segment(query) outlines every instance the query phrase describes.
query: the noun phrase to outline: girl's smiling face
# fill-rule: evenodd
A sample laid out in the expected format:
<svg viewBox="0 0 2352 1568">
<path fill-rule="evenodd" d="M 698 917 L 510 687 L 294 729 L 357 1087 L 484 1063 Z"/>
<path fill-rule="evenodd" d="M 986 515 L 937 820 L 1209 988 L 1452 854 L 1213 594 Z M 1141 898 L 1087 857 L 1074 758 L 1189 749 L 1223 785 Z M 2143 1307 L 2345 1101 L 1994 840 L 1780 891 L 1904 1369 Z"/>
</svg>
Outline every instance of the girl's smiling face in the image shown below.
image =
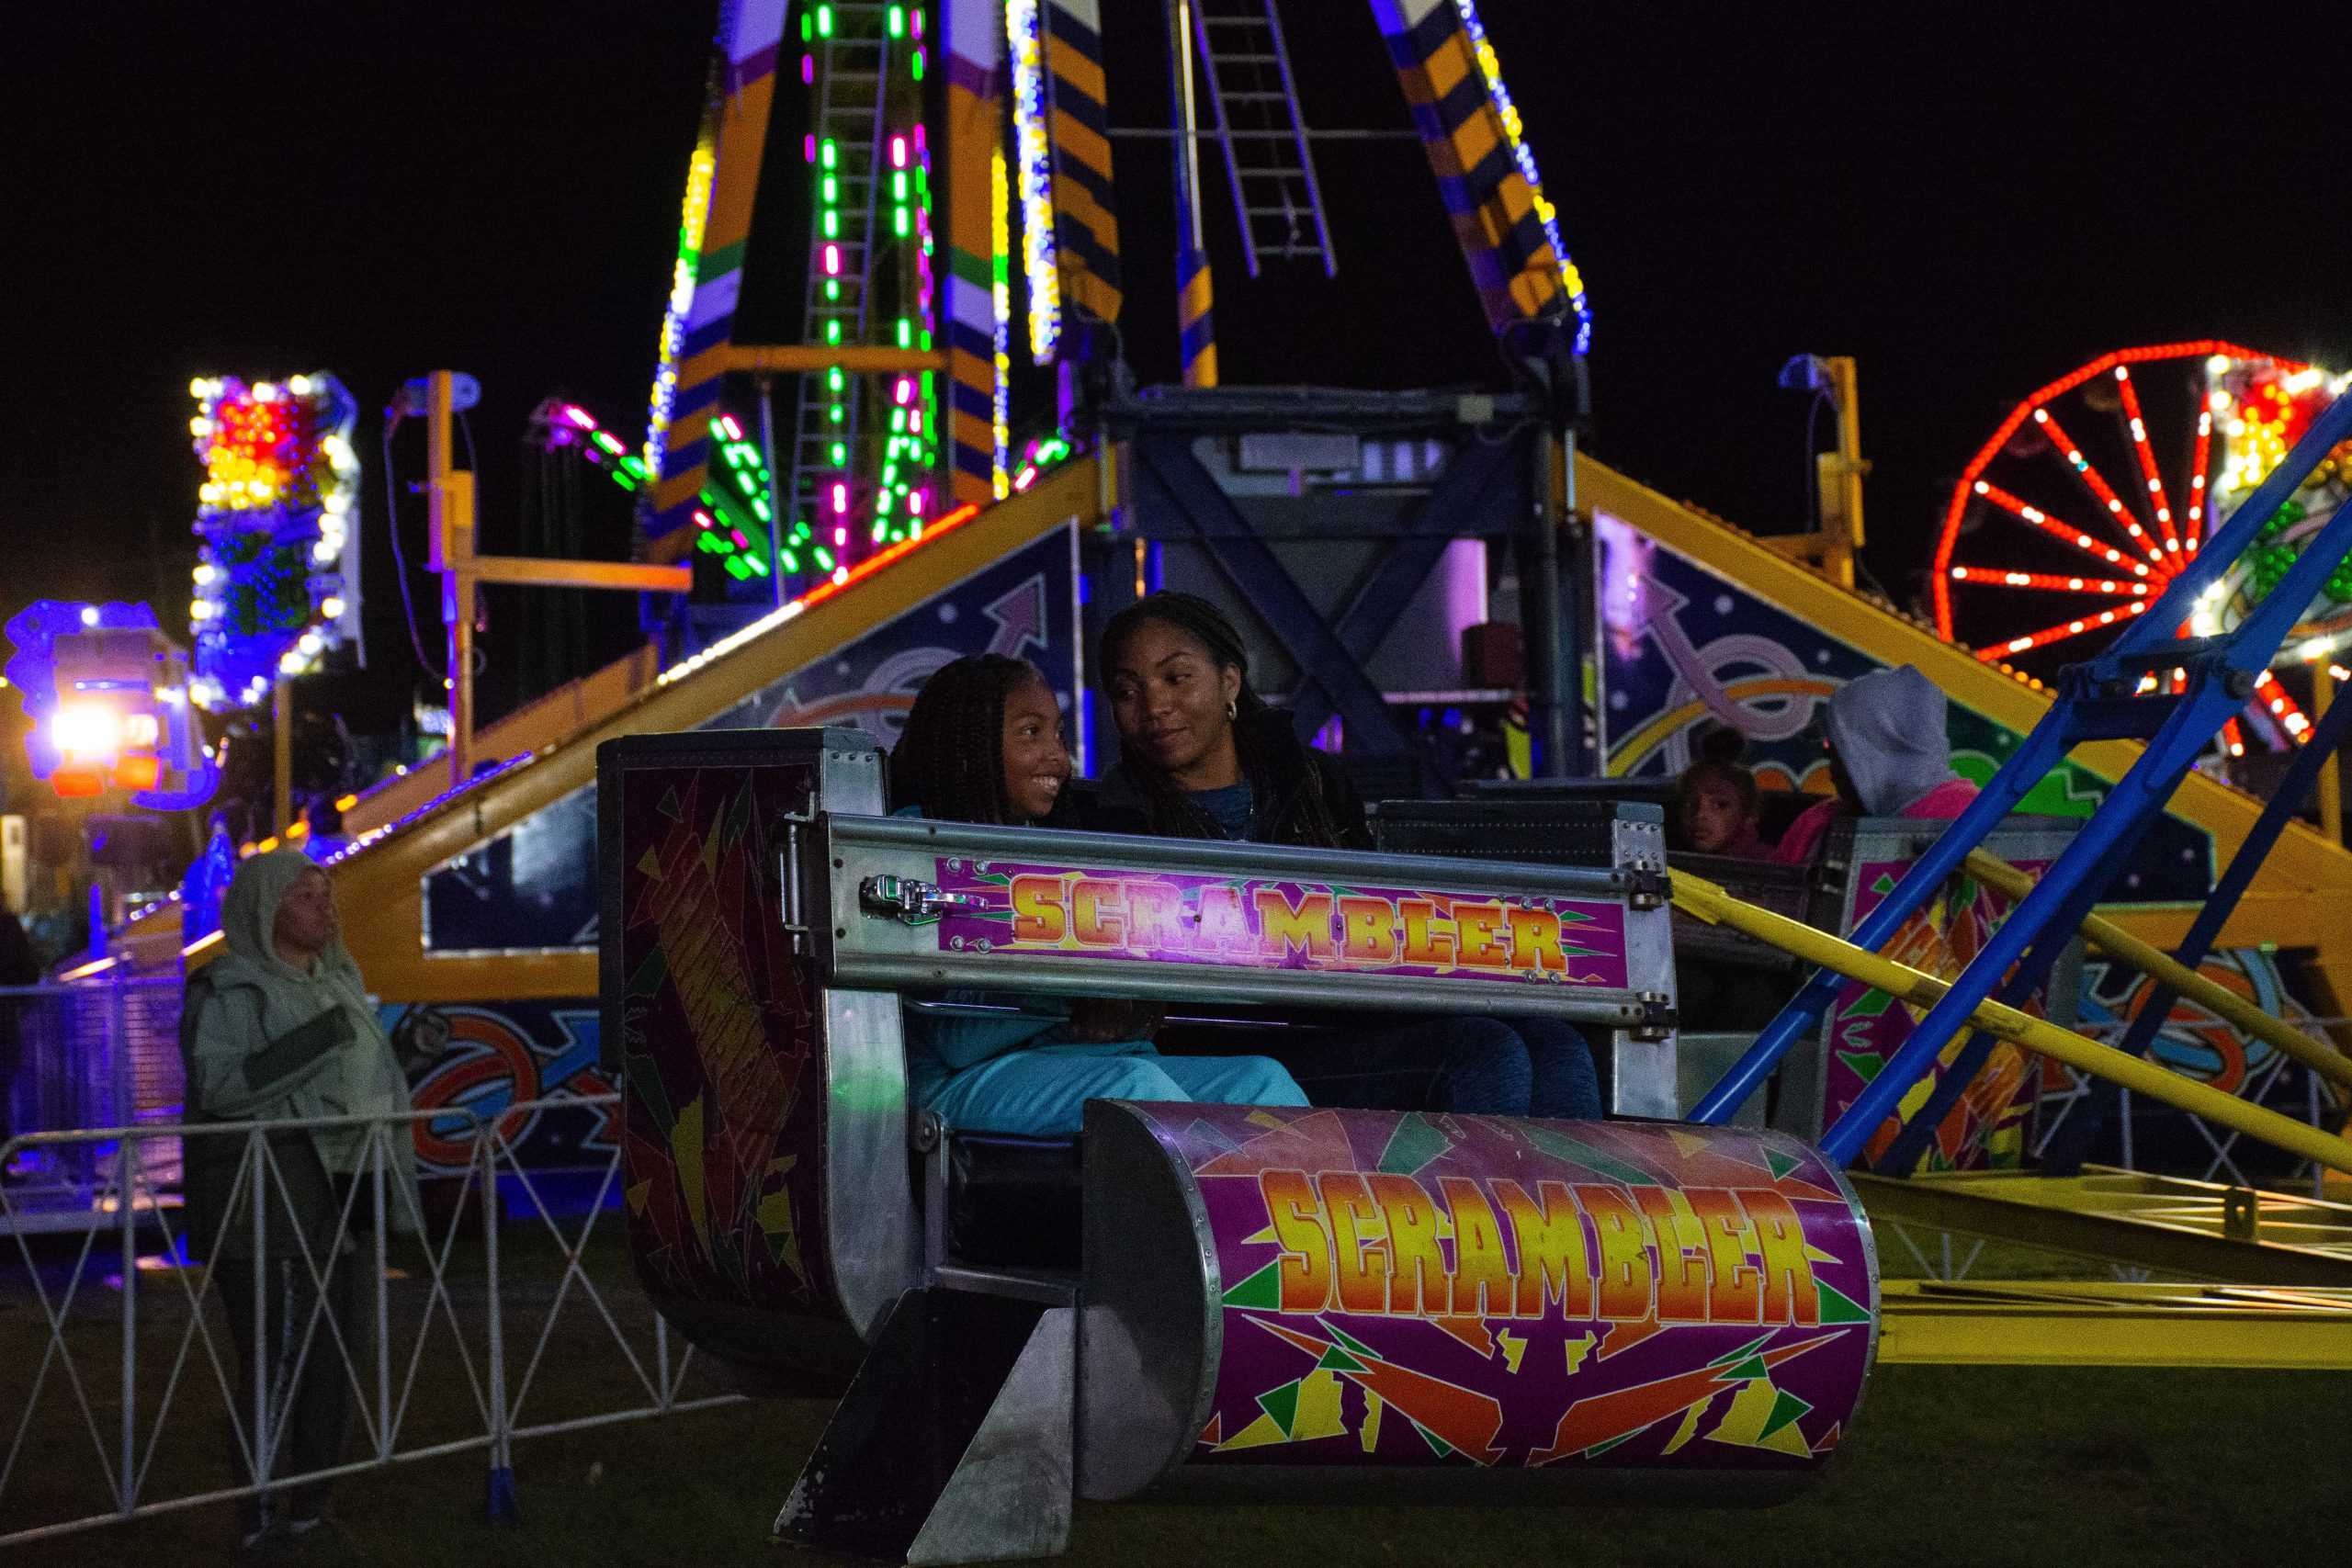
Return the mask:
<svg viewBox="0 0 2352 1568">
<path fill-rule="evenodd" d="M 1017 817 L 1028 820 L 1042 819 L 1051 813 L 1071 773 L 1070 760 L 1061 734 L 1061 718 L 1055 694 L 1043 679 L 1033 672 L 1008 694 L 1003 709 L 1001 744 L 1004 795 Z"/>
</svg>

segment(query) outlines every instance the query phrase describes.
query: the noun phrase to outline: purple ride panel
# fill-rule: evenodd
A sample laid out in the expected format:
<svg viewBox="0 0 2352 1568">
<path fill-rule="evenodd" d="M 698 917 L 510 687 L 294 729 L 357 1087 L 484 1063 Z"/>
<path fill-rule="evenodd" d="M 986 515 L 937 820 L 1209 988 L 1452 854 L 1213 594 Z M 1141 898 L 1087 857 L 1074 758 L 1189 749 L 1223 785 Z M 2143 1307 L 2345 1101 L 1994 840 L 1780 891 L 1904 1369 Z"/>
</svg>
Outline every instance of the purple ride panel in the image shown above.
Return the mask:
<svg viewBox="0 0 2352 1568">
<path fill-rule="evenodd" d="M 1401 1112 L 1132 1105 L 1198 1191 L 1213 1244 L 1222 1337 L 1212 1414 L 1189 1459 L 1199 1465 L 1502 1466 L 1811 1472 L 1827 1461 L 1858 1407 L 1875 1348 L 1876 1268 L 1867 1221 L 1840 1177 L 1807 1146 L 1777 1133 L 1648 1124 L 1546 1122 Z"/>
<path fill-rule="evenodd" d="M 1622 988 L 1627 985 L 1623 909 L 1614 902 L 1534 896 L 1488 897 L 1440 889 L 1352 886 L 1154 871 L 1088 870 L 1058 865 L 941 856 L 934 874 L 941 892 L 980 902 L 949 908 L 936 925 L 938 950 L 964 953 L 1053 953 L 1117 962 L 1151 962 Z"/>
</svg>

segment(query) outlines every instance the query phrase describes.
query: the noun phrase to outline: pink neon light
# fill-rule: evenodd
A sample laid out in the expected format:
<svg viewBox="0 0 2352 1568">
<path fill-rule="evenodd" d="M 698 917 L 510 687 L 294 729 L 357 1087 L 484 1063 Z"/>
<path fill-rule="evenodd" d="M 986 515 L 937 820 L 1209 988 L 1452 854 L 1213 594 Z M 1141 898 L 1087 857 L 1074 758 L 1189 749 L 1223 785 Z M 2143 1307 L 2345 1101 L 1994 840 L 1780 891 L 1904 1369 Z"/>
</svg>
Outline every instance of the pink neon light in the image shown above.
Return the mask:
<svg viewBox="0 0 2352 1568">
<path fill-rule="evenodd" d="M 562 411 L 564 417 L 569 421 L 582 429 L 595 429 L 595 421 L 587 412 L 576 405 L 566 405 Z"/>
<path fill-rule="evenodd" d="M 907 404 L 911 394 L 911 382 L 907 378 L 902 377 L 896 383 L 894 394 L 896 402 L 901 405 Z"/>
<path fill-rule="evenodd" d="M 825 271 L 830 276 L 838 276 L 840 269 L 840 254 L 838 245 L 830 243 L 825 247 L 824 257 Z"/>
<path fill-rule="evenodd" d="M 838 483 L 832 486 L 831 495 L 833 509 L 838 513 L 845 513 L 847 507 L 847 492 L 845 484 Z"/>
<path fill-rule="evenodd" d="M 813 57 L 804 54 L 801 63 L 801 75 L 804 85 L 813 84 Z"/>
<path fill-rule="evenodd" d="M 846 527 L 837 526 L 834 532 L 834 542 L 837 547 L 844 547 L 846 543 Z"/>
<path fill-rule="evenodd" d="M 891 138 L 891 161 L 894 168 L 902 168 L 906 167 L 907 152 L 907 141 L 903 136 Z"/>
<path fill-rule="evenodd" d="M 817 141 L 812 132 L 804 137 L 804 161 L 812 164 L 817 161 Z"/>
<path fill-rule="evenodd" d="M 927 151 L 926 135 L 925 128 L 919 123 L 913 130 L 914 143 L 919 152 Z"/>
<path fill-rule="evenodd" d="M 729 529 L 730 536 L 738 547 L 748 548 L 750 541 L 746 536 L 739 529 Z"/>
<path fill-rule="evenodd" d="M 922 429 L 922 412 L 917 408 L 910 412 L 910 433 L 920 434 Z"/>
</svg>

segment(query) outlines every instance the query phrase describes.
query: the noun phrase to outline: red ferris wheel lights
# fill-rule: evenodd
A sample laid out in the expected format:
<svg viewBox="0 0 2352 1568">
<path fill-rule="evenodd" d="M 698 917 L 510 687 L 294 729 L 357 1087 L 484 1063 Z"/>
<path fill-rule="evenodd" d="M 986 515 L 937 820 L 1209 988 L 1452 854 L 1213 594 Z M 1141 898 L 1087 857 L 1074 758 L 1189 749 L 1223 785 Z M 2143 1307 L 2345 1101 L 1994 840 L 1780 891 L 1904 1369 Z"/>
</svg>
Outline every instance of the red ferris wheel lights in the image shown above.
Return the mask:
<svg viewBox="0 0 2352 1568">
<path fill-rule="evenodd" d="M 2151 568 L 2135 562 L 2127 562 L 2123 552 L 2097 539 L 2082 530 L 2061 522 L 1991 482 L 1980 479 L 1973 486 L 1975 493 L 2092 558 L 2112 566 L 2128 566 L 2136 575 L 2146 576 Z M 2165 565 L 2159 557 L 2154 563 L 2160 567 Z"/>
<path fill-rule="evenodd" d="M 2105 506 L 2111 518 L 2124 529 L 2153 562 L 2161 567 L 2165 564 L 2164 556 L 2120 498 L 2048 409 L 2036 409 L 2032 415 L 2075 473 Z"/>
<path fill-rule="evenodd" d="M 2311 730 L 2311 721 L 2269 670 L 2265 670 L 2256 678 L 2255 688 L 2256 696 L 2279 722 L 2288 734 L 2299 744 L 2308 739 Z"/>
<path fill-rule="evenodd" d="M 2149 583 L 2142 581 L 2021 571 L 1989 567 L 1956 565 L 1950 569 L 1952 580 L 2012 587 L 2145 598 L 2152 592 Z"/>
<path fill-rule="evenodd" d="M 2190 470 L 2187 536 L 2187 550 L 2191 557 L 2196 553 L 2204 533 L 2204 517 L 2210 475 L 2212 422 L 2211 407 L 2200 410 L 2197 425 L 2194 452 Z"/>
<path fill-rule="evenodd" d="M 2145 601 L 2134 601 L 2127 604 L 2085 615 L 2007 640 L 1991 649 L 1976 650 L 1975 656 L 1980 661 L 1994 662 L 2064 639 L 2109 627 L 2128 617 L 2143 615 L 2148 606 Z"/>
<path fill-rule="evenodd" d="M 2178 555 L 2181 546 L 2174 526 L 2169 504 L 2148 437 L 2138 394 L 2127 367 L 2118 366 L 2114 372 L 2139 464 L 2167 554 Z"/>
</svg>

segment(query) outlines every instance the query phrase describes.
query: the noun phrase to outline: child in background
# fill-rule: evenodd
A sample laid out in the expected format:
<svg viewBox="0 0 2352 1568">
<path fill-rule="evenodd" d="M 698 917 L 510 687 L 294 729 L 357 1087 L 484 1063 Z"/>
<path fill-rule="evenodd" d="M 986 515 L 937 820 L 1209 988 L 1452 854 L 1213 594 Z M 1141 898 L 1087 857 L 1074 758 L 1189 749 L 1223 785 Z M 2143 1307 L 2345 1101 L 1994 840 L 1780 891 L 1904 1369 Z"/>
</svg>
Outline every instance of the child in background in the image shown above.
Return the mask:
<svg viewBox="0 0 2352 1568">
<path fill-rule="evenodd" d="M 1950 819 L 1961 816 L 1977 794 L 1976 785 L 1952 773 L 1947 728 L 1947 698 L 1920 670 L 1908 664 L 1870 672 L 1844 684 L 1826 703 L 1822 725 L 1836 796 L 1814 806 L 1795 820 L 1770 854 L 1776 863 L 1802 864 L 1815 860 L 1830 827 L 1842 816 L 1902 817 L 1921 819 Z"/>
<path fill-rule="evenodd" d="M 1670 823 L 1686 848 L 1698 853 L 1760 860 L 1769 852 L 1758 830 L 1759 792 L 1751 773 L 1736 761 L 1743 742 L 1736 731 L 1717 729 L 1701 739 L 1701 758 L 1688 766 L 1676 783 Z"/>
<path fill-rule="evenodd" d="M 909 1009 L 905 1013 L 910 1097 L 953 1127 L 1028 1134 L 1072 1134 L 1080 1131 L 1085 1100 L 1098 1099 L 1304 1106 L 1306 1098 L 1282 1066 L 1263 1056 L 1160 1056 L 1149 1040 L 1159 1018 L 1155 1005 L 1105 1000 L 1061 1000 L 958 989 L 940 998 L 948 1003 L 1006 1009 L 1000 1015 L 948 1015 Z M 918 696 L 892 757 L 893 802 L 898 815 L 979 823 L 1033 826 L 1052 815 L 1072 773 L 1055 694 L 1039 671 L 1024 661 L 990 654 L 961 658 L 933 673 Z"/>
</svg>

